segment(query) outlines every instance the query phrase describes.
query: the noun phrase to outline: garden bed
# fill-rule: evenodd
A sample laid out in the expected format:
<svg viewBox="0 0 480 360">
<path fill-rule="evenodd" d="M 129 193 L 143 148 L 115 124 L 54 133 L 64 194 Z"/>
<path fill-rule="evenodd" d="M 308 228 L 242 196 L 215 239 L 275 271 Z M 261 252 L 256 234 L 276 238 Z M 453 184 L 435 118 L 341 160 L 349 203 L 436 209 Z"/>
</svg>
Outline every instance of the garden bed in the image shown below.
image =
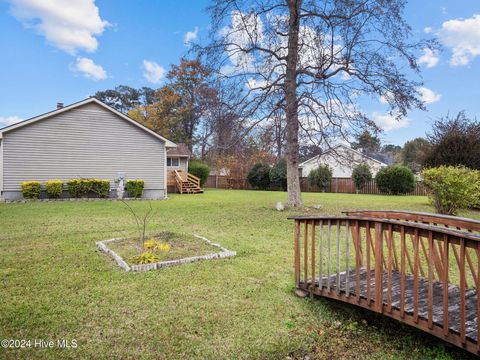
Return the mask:
<svg viewBox="0 0 480 360">
<path fill-rule="evenodd" d="M 98 248 L 113 257 L 119 266 L 126 271 L 145 271 L 189 263 L 196 261 L 230 257 L 237 254 L 224 248 L 220 244 L 214 243 L 204 237 L 195 234 L 191 235 L 168 232 L 163 232 L 149 238 L 143 245 L 138 238 L 117 238 L 101 241 L 96 243 Z M 139 256 L 147 254 L 142 258 L 144 262 L 139 261 Z M 150 260 L 144 264 L 146 258 Z"/>
</svg>

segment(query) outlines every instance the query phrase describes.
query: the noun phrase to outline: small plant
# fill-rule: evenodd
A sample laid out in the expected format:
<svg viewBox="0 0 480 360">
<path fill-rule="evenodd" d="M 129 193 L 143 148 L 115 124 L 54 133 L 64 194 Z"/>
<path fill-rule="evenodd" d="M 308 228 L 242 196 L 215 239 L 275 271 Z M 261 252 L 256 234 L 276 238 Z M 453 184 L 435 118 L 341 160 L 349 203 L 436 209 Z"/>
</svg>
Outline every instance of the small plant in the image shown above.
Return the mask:
<svg viewBox="0 0 480 360">
<path fill-rule="evenodd" d="M 156 240 L 152 238 L 153 239 L 146 240 L 144 243 L 144 249 L 152 251 L 157 250 L 161 251 L 166 252 L 170 251 L 171 247 L 171 245 L 170 244 L 161 242 Z"/>
<path fill-rule="evenodd" d="M 63 189 L 63 184 L 64 184 L 63 180 L 47 180 L 45 184 L 46 191 L 49 197 L 52 198 L 58 198 L 62 195 Z"/>
<path fill-rule="evenodd" d="M 352 175 L 352 179 L 355 185 L 357 192 L 365 187 L 366 184 L 372 180 L 372 173 L 369 166 L 363 163 L 358 165 L 353 169 Z"/>
<path fill-rule="evenodd" d="M 480 206 L 480 171 L 472 170 L 462 166 L 441 166 L 435 168 L 425 169 L 422 174 L 425 186 L 429 189 L 429 197 L 432 203 L 435 207 L 438 213 L 450 215 L 455 215 L 459 209 Z"/>
<path fill-rule="evenodd" d="M 129 196 L 135 198 L 139 198 L 143 195 L 144 187 L 144 180 L 128 180 L 126 184 L 127 191 Z"/>
<path fill-rule="evenodd" d="M 207 180 L 210 172 L 209 166 L 197 160 L 190 160 L 188 166 L 188 172 L 195 176 L 199 178 L 202 187 Z"/>
<path fill-rule="evenodd" d="M 408 167 L 400 165 L 391 165 L 381 169 L 377 174 L 375 180 L 379 189 L 383 193 L 391 194 L 395 195 L 404 194 L 414 191 L 415 187 L 415 178 L 413 173 Z"/>
<path fill-rule="evenodd" d="M 129 258 L 128 261 L 133 264 L 145 264 L 154 263 L 159 261 L 159 257 L 154 254 L 150 252 L 143 252 L 142 254 L 135 256 Z"/>
<path fill-rule="evenodd" d="M 37 181 L 26 181 L 21 183 L 21 189 L 23 197 L 27 199 L 38 199 L 40 198 L 41 190 L 41 182 Z"/>
<path fill-rule="evenodd" d="M 160 242 L 152 238 L 153 239 L 146 240 L 144 243 L 144 249 L 147 250 L 156 250 L 160 244 Z"/>
<path fill-rule="evenodd" d="M 171 250 L 171 245 L 167 243 L 160 243 L 158 247 L 156 248 L 159 250 L 165 252 L 167 252 Z"/>
<path fill-rule="evenodd" d="M 137 230 L 139 234 L 140 243 L 142 248 L 145 248 L 146 237 L 145 239 L 147 225 L 153 215 L 153 209 L 151 204 L 149 201 L 149 208 L 142 213 L 144 214 L 137 213 L 126 201 L 122 200 L 122 202 L 134 218 L 135 222 L 137 226 Z"/>
<path fill-rule="evenodd" d="M 250 185 L 255 189 L 265 190 L 269 188 L 270 184 L 270 171 L 271 167 L 267 164 L 263 163 L 256 163 L 249 172 L 247 176 L 247 179 Z"/>
<path fill-rule="evenodd" d="M 327 190 L 332 178 L 332 171 L 328 165 L 320 165 L 318 168 L 311 171 L 308 176 L 308 180 L 311 186 L 318 186 L 322 192 L 328 191 Z"/>
</svg>

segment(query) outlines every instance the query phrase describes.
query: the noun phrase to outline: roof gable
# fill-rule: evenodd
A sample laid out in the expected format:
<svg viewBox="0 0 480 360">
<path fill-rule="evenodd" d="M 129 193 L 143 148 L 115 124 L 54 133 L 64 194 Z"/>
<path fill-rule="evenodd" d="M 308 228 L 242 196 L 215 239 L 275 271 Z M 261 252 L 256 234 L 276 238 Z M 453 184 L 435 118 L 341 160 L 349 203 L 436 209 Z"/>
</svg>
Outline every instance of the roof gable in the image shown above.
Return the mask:
<svg viewBox="0 0 480 360">
<path fill-rule="evenodd" d="M 0 140 L 2 137 L 3 133 L 22 127 L 27 126 L 38 121 L 44 120 L 65 112 L 79 107 L 90 103 L 94 103 L 113 113 L 123 119 L 134 125 L 158 139 L 163 142 L 164 142 L 166 147 L 176 147 L 177 145 L 169 140 L 163 137 L 151 130 L 134 120 L 122 113 L 93 97 L 91 97 L 86 99 L 61 108 L 26 120 L 20 122 L 0 129 Z"/>
<path fill-rule="evenodd" d="M 387 164 L 368 156 L 356 150 L 342 144 L 341 144 L 329 149 L 323 153 L 319 155 L 317 155 L 299 164 L 299 168 L 306 164 L 310 162 L 315 161 L 322 157 L 332 153 L 336 151 L 341 148 L 347 151 L 358 155 L 365 159 L 380 164 L 378 165 L 387 166 Z"/>
</svg>

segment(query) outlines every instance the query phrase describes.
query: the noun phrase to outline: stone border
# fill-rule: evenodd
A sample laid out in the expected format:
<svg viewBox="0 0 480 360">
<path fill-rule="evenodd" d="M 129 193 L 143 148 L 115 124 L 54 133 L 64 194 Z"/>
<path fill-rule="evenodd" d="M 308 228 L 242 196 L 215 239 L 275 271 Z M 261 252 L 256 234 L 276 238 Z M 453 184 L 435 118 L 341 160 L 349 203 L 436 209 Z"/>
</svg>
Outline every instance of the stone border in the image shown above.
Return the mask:
<svg viewBox="0 0 480 360">
<path fill-rule="evenodd" d="M 127 272 L 132 271 L 138 272 L 141 271 L 146 271 L 164 268 L 193 262 L 203 260 L 232 257 L 236 255 L 236 251 L 231 251 L 222 247 L 219 243 L 214 243 L 205 237 L 193 233 L 194 237 L 205 241 L 210 245 L 219 248 L 220 252 L 200 256 L 196 256 L 174 260 L 161 261 L 156 263 L 135 265 L 129 266 L 125 260 L 115 252 L 109 248 L 106 244 L 116 241 L 125 240 L 128 238 L 114 238 L 97 242 L 96 245 L 99 249 L 112 257 L 122 269 Z"/>
</svg>

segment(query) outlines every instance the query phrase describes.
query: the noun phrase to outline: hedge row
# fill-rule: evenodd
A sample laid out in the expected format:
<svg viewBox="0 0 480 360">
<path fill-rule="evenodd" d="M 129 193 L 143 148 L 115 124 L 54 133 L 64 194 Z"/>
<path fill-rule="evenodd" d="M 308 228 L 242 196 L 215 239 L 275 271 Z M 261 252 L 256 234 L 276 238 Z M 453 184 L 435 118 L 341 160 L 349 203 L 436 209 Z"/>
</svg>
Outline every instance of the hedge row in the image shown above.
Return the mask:
<svg viewBox="0 0 480 360">
<path fill-rule="evenodd" d="M 110 192 L 110 180 L 100 179 L 72 179 L 67 181 L 59 180 L 49 180 L 45 182 L 45 189 L 49 198 L 60 198 L 65 184 L 70 197 L 75 198 L 79 198 L 93 196 L 97 196 L 101 198 L 105 198 L 109 196 Z M 26 181 L 21 183 L 21 187 L 22 195 L 27 199 L 39 199 L 41 193 L 42 183 L 38 181 Z M 138 198 L 142 196 L 144 189 L 144 180 L 128 180 L 126 183 L 127 192 L 130 197 Z"/>
</svg>

